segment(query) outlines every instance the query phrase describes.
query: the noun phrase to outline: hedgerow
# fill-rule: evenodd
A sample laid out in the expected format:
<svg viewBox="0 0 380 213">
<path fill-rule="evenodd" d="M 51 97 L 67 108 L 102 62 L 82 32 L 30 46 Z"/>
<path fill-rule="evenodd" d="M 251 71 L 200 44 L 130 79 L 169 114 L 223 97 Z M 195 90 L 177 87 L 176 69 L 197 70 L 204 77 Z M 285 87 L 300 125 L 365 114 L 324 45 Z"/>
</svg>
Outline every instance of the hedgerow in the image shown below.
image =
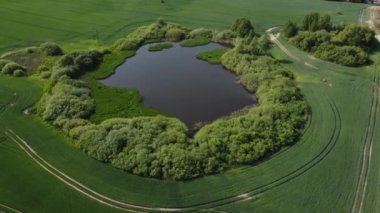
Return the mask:
<svg viewBox="0 0 380 213">
<path fill-rule="evenodd" d="M 369 57 L 367 53 L 376 41 L 375 38 L 375 33 L 367 27 L 361 26 L 357 24 L 341 25 L 335 25 L 331 23 L 330 15 L 321 15 L 318 13 L 312 13 L 305 16 L 301 27 L 298 27 L 294 22 L 287 22 L 283 29 L 283 32 L 286 38 L 297 47 L 303 50 L 314 54 L 316 57 L 336 63 L 348 66 L 360 66 L 369 62 Z"/>
<path fill-rule="evenodd" d="M 243 19 L 234 24 L 233 30 L 237 33 L 230 31 L 219 32 L 212 36 L 226 43 L 234 44 L 234 48 L 224 53 L 219 60 L 229 70 L 237 75 L 242 85 L 255 94 L 259 101 L 259 105 L 249 107 L 239 112 L 206 125 L 190 138 L 190 131 L 179 119 L 160 116 L 150 117 L 118 118 L 108 119 L 98 124 L 91 123 L 88 118 L 93 114 L 96 107 L 86 82 L 76 79 L 82 74 L 93 69 L 101 62 L 103 54 L 97 51 L 75 52 L 68 53 L 59 60 L 52 73 L 52 85 L 41 100 L 38 110 L 43 119 L 62 130 L 73 139 L 76 146 L 92 157 L 98 160 L 137 175 L 162 179 L 186 180 L 204 175 L 218 173 L 234 166 L 246 164 L 251 164 L 282 147 L 296 142 L 300 136 L 307 119 L 308 107 L 294 81 L 293 75 L 267 54 L 269 43 L 265 36 L 259 36 L 253 33 L 253 27 Z M 115 45 L 115 49 L 128 49 L 126 43 L 132 40 L 136 41 L 137 48 L 148 41 L 164 41 L 168 39 L 168 31 L 189 31 L 177 25 L 159 21 L 151 25 L 139 28 Z M 192 33 L 195 38 L 204 38 L 206 30 L 202 29 Z"/>
</svg>

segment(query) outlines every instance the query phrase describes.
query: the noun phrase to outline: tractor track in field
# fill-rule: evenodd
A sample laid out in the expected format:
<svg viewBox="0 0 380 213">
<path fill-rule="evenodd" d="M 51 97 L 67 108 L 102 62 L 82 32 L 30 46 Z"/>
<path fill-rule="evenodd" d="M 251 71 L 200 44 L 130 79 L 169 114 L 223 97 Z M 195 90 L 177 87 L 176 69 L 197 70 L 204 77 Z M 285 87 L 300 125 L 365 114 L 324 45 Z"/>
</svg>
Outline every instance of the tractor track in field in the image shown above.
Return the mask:
<svg viewBox="0 0 380 213">
<path fill-rule="evenodd" d="M 0 203 L 0 212 L 9 212 L 22 213 L 22 212 L 18 210 L 8 206 Z"/>
<path fill-rule="evenodd" d="M 375 71 L 373 79 L 373 86 L 372 90 L 373 96 L 371 103 L 369 118 L 368 124 L 364 135 L 362 140 L 363 144 L 363 152 L 361 161 L 360 166 L 360 171 L 356 187 L 355 194 L 351 210 L 351 213 L 362 213 L 366 194 L 368 179 L 369 173 L 370 175 L 371 164 L 372 150 L 374 138 L 374 130 L 376 126 L 377 117 L 379 102 L 379 85 L 380 81 L 379 70 L 379 61 L 376 67 L 375 66 Z"/>
</svg>

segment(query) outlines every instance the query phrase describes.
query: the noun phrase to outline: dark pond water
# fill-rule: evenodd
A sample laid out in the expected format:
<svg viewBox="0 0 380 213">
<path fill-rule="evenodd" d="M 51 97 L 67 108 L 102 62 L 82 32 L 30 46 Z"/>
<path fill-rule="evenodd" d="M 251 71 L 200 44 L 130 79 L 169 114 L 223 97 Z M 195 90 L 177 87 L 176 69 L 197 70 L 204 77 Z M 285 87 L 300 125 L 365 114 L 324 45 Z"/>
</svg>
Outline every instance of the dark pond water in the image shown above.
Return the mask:
<svg viewBox="0 0 380 213">
<path fill-rule="evenodd" d="M 237 83 L 237 79 L 235 75 L 225 70 L 219 65 L 211 65 L 204 61 L 196 59 L 196 54 L 222 47 L 217 44 L 211 44 L 203 46 L 188 48 L 183 48 L 177 43 L 173 43 L 174 47 L 157 52 L 149 52 L 148 49 L 152 44 L 144 46 L 138 50 L 136 56 L 129 59 L 122 65 L 118 67 L 114 75 L 102 81 L 106 86 L 121 88 L 137 88 L 143 97 L 143 104 L 179 118 L 189 126 L 199 122 L 210 122 L 220 117 L 228 115 L 232 112 L 242 108 L 245 106 L 254 104 L 256 100 L 254 96 L 246 91 L 241 85 Z"/>
</svg>

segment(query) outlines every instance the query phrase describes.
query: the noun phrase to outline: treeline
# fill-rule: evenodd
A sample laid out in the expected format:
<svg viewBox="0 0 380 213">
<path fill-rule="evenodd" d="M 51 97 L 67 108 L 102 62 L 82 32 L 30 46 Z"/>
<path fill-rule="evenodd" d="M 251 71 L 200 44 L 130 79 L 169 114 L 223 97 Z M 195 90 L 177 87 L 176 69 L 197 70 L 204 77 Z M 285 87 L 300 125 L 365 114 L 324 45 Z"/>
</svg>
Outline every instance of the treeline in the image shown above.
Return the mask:
<svg viewBox="0 0 380 213">
<path fill-rule="evenodd" d="M 161 20 L 149 26 L 142 27 L 116 43 L 115 49 L 134 50 L 146 42 L 178 39 L 184 37 L 189 38 L 206 37 L 224 44 L 233 44 L 234 48 L 230 50 L 222 56 L 222 64 L 237 75 L 242 83 L 250 92 L 255 93 L 260 102 L 259 106 L 249 108 L 228 118 L 224 118 L 206 126 L 193 136 L 189 138 L 189 130 L 179 119 L 160 116 L 152 117 L 118 118 L 109 119 L 99 124 L 91 123 L 88 119 L 96 107 L 91 97 L 91 92 L 84 82 L 76 79 L 83 73 L 93 69 L 100 63 L 105 52 L 93 51 L 68 53 L 57 63 L 51 76 L 52 86 L 42 99 L 39 106 L 39 112 L 44 119 L 63 131 L 75 141 L 75 145 L 92 157 L 98 160 L 137 175 L 162 179 L 186 180 L 204 175 L 218 173 L 234 166 L 245 164 L 252 164 L 266 155 L 298 140 L 307 119 L 308 107 L 295 83 L 293 75 L 267 54 L 269 43 L 265 36 L 257 35 L 248 19 L 238 19 L 230 30 L 220 32 L 204 29 L 198 29 L 191 31 L 177 25 L 165 23 Z"/>
<path fill-rule="evenodd" d="M 312 13 L 305 16 L 300 26 L 295 23 L 290 21 L 285 24 L 283 31 L 284 36 L 289 39 L 289 41 L 302 50 L 312 53 L 317 57 L 326 60 L 336 63 L 348 66 L 358 66 L 363 65 L 369 62 L 369 57 L 368 53 L 374 45 L 376 41 L 374 32 L 367 27 L 356 24 L 341 25 L 333 24 L 329 15 L 321 15 L 318 13 Z"/>
</svg>

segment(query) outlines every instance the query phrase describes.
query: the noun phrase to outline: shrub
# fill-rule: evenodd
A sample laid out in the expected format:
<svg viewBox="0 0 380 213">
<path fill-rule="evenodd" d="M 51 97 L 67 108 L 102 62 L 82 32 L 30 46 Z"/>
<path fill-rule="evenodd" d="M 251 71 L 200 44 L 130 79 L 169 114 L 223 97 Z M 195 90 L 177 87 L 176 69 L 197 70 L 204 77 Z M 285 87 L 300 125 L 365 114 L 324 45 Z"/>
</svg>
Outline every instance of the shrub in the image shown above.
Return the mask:
<svg viewBox="0 0 380 213">
<path fill-rule="evenodd" d="M 321 31 L 311 32 L 307 31 L 303 31 L 299 32 L 296 36 L 290 39 L 291 44 L 292 43 L 301 49 L 308 52 L 314 52 L 318 46 L 319 46 L 326 43 L 330 43 L 331 39 L 331 36 L 327 31 L 323 30 Z"/>
<path fill-rule="evenodd" d="M 285 37 L 290 38 L 295 36 L 298 32 L 298 28 L 296 24 L 297 23 L 291 22 L 293 21 L 288 21 L 285 25 L 283 29 L 283 33 Z"/>
<path fill-rule="evenodd" d="M 4 59 L 0 59 L 0 72 L 5 66 L 6 65 L 11 62 L 11 61 Z"/>
<path fill-rule="evenodd" d="M 12 62 L 8 63 L 3 67 L 2 72 L 3 74 L 7 74 L 11 75 L 17 70 L 23 70 L 24 72 L 25 68 L 24 67 L 16 63 Z"/>
<path fill-rule="evenodd" d="M 184 32 L 183 30 L 176 28 L 172 28 L 174 29 L 170 29 L 166 32 L 165 36 L 165 40 L 166 39 L 169 41 L 178 41 L 183 40 L 186 36 L 185 30 Z"/>
<path fill-rule="evenodd" d="M 41 44 L 41 46 L 40 46 L 42 50 L 45 54 L 45 55 L 50 56 L 55 56 L 62 55 L 63 53 L 63 51 L 56 43 L 48 42 L 46 43 Z"/>
<path fill-rule="evenodd" d="M 330 44 L 325 44 L 327 45 L 321 45 L 317 50 L 314 55 L 319 58 L 340 64 L 348 66 L 357 66 L 362 65 L 367 63 L 369 59 L 368 54 L 364 52 L 361 48 L 354 46 L 338 46 Z"/>
<path fill-rule="evenodd" d="M 14 71 L 13 74 L 15 77 L 21 77 L 26 75 L 26 74 L 23 70 L 19 69 L 18 69 Z"/>
<path fill-rule="evenodd" d="M 208 29 L 203 28 L 200 28 L 192 30 L 189 34 L 189 38 L 194 38 L 201 37 L 212 38 L 213 36 L 213 31 Z"/>
<path fill-rule="evenodd" d="M 214 35 L 213 40 L 215 42 L 223 44 L 232 45 L 234 44 L 234 41 L 237 36 L 237 34 L 230 30 L 224 30 L 219 32 Z"/>
<path fill-rule="evenodd" d="M 320 30 L 329 30 L 329 29 L 331 25 L 331 17 L 328 15 L 322 15 L 322 16 L 318 13 L 310 13 L 305 16 L 302 23 L 302 30 L 304 30 L 314 32 Z"/>
<path fill-rule="evenodd" d="M 254 34 L 254 28 L 249 20 L 250 19 L 244 18 L 237 18 L 231 28 L 232 31 L 236 33 L 241 37 L 245 37 L 249 35 Z"/>
<path fill-rule="evenodd" d="M 49 79 L 51 76 L 51 72 L 49 71 L 43 71 L 42 73 L 41 71 L 40 77 L 43 79 Z"/>
<path fill-rule="evenodd" d="M 365 27 L 355 24 L 351 24 L 346 26 L 345 25 L 344 29 L 339 32 L 333 40 L 337 42 L 345 45 L 363 47 L 368 47 L 372 45 L 375 40 L 375 35 L 374 31 L 373 31 L 367 27 Z"/>
</svg>

